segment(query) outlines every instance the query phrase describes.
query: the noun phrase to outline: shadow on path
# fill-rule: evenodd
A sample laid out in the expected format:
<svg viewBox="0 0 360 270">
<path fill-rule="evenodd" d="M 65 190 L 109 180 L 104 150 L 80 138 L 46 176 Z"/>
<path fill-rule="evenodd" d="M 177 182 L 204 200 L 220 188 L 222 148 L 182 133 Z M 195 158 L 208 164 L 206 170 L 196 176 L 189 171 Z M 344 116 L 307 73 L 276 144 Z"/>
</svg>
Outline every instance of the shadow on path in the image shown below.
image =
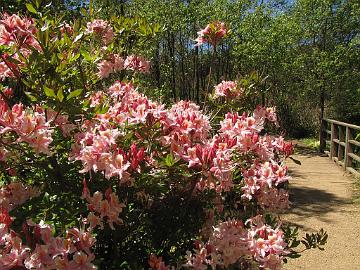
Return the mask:
<svg viewBox="0 0 360 270">
<path fill-rule="evenodd" d="M 339 210 L 339 206 L 344 206 L 351 203 L 351 202 L 337 196 L 324 190 L 317 189 L 308 187 L 290 187 L 290 200 L 292 204 L 292 209 L 288 212 L 290 213 L 305 217 L 323 215 L 327 213 Z"/>
<path fill-rule="evenodd" d="M 345 212 L 345 206 L 352 203 L 348 201 L 324 190 L 307 187 L 290 187 L 289 193 L 290 195 L 290 203 L 291 201 L 290 209 L 286 213 L 292 216 L 285 219 L 286 223 L 299 227 L 306 231 L 315 231 L 319 228 L 312 228 L 304 224 L 307 224 L 303 220 L 312 217 L 316 217 L 317 220 L 324 222 L 328 224 L 332 224 L 337 221 L 331 218 L 327 217 L 326 213 Z"/>
<path fill-rule="evenodd" d="M 301 155 L 308 157 L 319 156 L 320 154 L 319 152 L 313 149 L 312 149 L 300 144 L 296 144 L 295 149 L 295 153 Z"/>
<path fill-rule="evenodd" d="M 316 156 L 324 157 L 328 157 L 328 155 L 324 153 L 320 153 L 319 150 L 317 150 L 313 148 L 311 148 L 304 144 L 300 142 L 295 141 L 295 148 L 294 150 L 295 154 L 301 155 L 306 157 L 309 158 Z"/>
</svg>

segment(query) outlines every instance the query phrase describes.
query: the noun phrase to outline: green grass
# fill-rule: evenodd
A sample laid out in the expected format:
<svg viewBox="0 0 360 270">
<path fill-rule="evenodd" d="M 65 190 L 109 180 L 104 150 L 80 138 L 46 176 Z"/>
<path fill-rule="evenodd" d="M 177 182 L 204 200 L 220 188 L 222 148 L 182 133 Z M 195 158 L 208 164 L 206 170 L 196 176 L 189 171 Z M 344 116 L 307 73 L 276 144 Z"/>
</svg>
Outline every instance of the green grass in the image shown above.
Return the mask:
<svg viewBox="0 0 360 270">
<path fill-rule="evenodd" d="M 319 150 L 320 143 L 318 139 L 316 138 L 302 138 L 304 139 L 300 139 L 297 141 L 301 144 L 303 144 L 307 147 L 313 150 Z"/>
</svg>

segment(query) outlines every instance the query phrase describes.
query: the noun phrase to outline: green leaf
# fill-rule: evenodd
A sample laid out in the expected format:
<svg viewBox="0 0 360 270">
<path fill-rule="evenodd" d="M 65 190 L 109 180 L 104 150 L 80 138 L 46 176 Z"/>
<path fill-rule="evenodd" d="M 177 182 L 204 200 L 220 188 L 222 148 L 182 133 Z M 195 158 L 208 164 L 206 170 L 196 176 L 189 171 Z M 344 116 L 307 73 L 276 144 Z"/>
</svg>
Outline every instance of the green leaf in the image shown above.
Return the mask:
<svg viewBox="0 0 360 270">
<path fill-rule="evenodd" d="M 173 166 L 176 162 L 172 154 L 168 154 L 165 159 L 164 162 L 164 164 L 168 167 L 169 167 Z"/>
<path fill-rule="evenodd" d="M 77 97 L 82 93 L 83 89 L 78 89 L 76 90 L 75 90 L 71 92 L 70 93 L 67 97 L 66 100 L 71 100 L 69 99 Z"/>
<path fill-rule="evenodd" d="M 37 8 L 39 8 L 41 4 L 41 0 L 36 0 L 35 3 Z"/>
<path fill-rule="evenodd" d="M 293 259 L 301 257 L 301 254 L 294 252 L 293 252 L 288 255 L 287 256 L 287 257 L 291 258 L 295 258 Z"/>
<path fill-rule="evenodd" d="M 299 246 L 300 242 L 299 240 L 294 240 L 290 246 L 290 248 L 294 248 L 298 246 Z"/>
<path fill-rule="evenodd" d="M 87 49 L 81 48 L 81 54 L 84 58 L 86 61 L 92 61 L 93 57 L 90 55 L 88 51 L 85 50 Z"/>
<path fill-rule="evenodd" d="M 44 92 L 46 96 L 51 97 L 56 97 L 54 90 L 45 86 L 44 87 Z"/>
<path fill-rule="evenodd" d="M 33 102 L 36 102 L 37 100 L 38 99 L 29 92 L 25 92 L 26 96 Z"/>
<path fill-rule="evenodd" d="M 298 160 L 292 157 L 289 157 L 295 164 L 300 165 L 301 165 L 301 161 Z"/>
<path fill-rule="evenodd" d="M 37 11 L 36 10 L 31 3 L 26 3 L 26 7 L 28 10 L 29 11 L 32 13 L 37 14 Z"/>
<path fill-rule="evenodd" d="M 57 98 L 58 98 L 60 102 L 62 102 L 64 98 L 64 95 L 62 89 L 59 89 L 57 93 Z"/>
</svg>

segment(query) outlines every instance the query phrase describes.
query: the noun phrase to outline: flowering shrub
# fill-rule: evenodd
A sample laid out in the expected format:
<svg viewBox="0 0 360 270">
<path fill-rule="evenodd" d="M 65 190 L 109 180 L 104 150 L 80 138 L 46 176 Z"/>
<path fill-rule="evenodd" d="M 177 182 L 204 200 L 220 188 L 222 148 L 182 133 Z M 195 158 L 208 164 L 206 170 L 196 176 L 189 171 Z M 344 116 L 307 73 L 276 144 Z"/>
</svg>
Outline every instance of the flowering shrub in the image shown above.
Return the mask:
<svg viewBox="0 0 360 270">
<path fill-rule="evenodd" d="M 65 23 L 44 18 L 31 4 L 28 9 L 36 15 L 38 20 L 12 15 L 3 14 L 0 26 L 1 39 L 0 154 L 1 180 L 0 205 L 0 269 L 149 269 L 214 269 L 219 268 L 254 269 L 279 269 L 286 258 L 299 255 L 291 248 L 297 247 L 296 232 L 272 217 L 270 212 L 279 212 L 289 207 L 287 184 L 290 178 L 283 160 L 292 153 L 292 145 L 279 137 L 265 135 L 265 123 L 276 123 L 275 109 L 258 107 L 251 113 L 228 112 L 220 123 L 218 130 L 199 106 L 189 101 L 180 101 L 170 106 L 153 101 L 142 93 L 136 78 L 149 71 L 149 62 L 143 57 L 120 49 L 116 52 L 114 44 L 124 42 L 119 21 L 113 22 L 98 19 L 80 23 Z M 242 90 L 234 82 L 224 82 L 216 87 L 216 96 L 241 97 Z M 214 45 L 227 32 L 222 24 L 215 24 L 221 28 L 213 32 L 203 31 L 201 35 Z M 326 233 L 312 241 L 307 248 L 320 246 L 326 242 Z"/>
</svg>

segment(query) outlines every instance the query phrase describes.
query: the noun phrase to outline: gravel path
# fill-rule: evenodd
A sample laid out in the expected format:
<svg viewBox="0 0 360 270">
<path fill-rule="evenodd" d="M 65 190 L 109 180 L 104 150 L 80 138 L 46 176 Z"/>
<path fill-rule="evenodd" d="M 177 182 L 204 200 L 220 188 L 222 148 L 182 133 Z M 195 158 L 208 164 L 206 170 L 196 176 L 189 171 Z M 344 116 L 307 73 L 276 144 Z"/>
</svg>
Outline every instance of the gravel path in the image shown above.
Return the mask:
<svg viewBox="0 0 360 270">
<path fill-rule="evenodd" d="M 302 165 L 298 165 L 289 160 L 288 163 L 292 177 L 290 188 L 290 201 L 292 201 L 292 207 L 288 214 L 284 215 L 283 219 L 300 227 L 300 235 L 303 236 L 307 232 L 314 232 L 322 228 L 327 231 L 329 235 L 328 242 L 325 247 L 325 251 L 315 250 L 306 251 L 301 258 L 289 261 L 283 269 L 290 270 L 360 270 L 360 209 L 359 205 L 351 204 L 352 194 L 352 183 L 353 179 L 346 175 L 342 169 L 336 166 L 330 161 L 328 157 L 321 157 L 309 151 L 303 150 L 293 157 L 301 161 Z"/>
</svg>

